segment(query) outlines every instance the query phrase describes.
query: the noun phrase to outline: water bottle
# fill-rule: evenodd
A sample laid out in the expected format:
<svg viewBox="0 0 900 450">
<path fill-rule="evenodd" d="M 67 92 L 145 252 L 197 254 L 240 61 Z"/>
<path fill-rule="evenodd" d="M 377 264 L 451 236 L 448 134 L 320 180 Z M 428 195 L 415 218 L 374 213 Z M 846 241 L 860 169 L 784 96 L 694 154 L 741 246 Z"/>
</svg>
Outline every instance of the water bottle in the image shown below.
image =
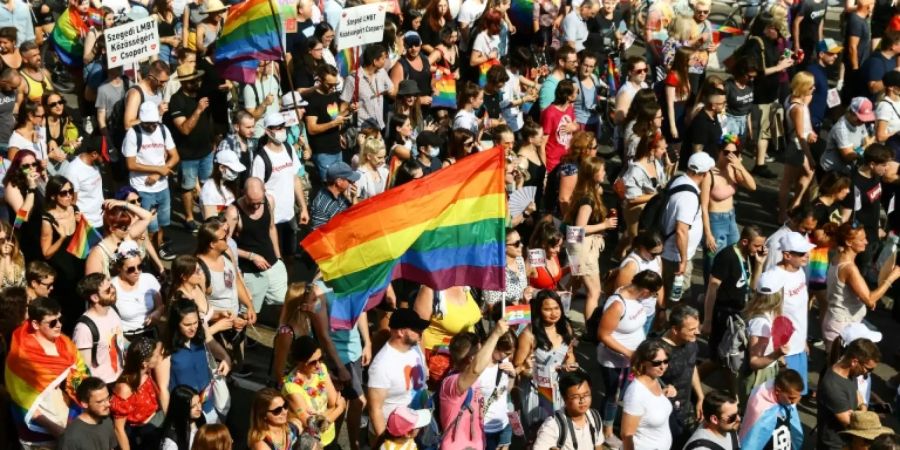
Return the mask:
<svg viewBox="0 0 900 450">
<path fill-rule="evenodd" d="M 684 280 L 684 275 L 675 275 L 673 279 L 672 288 L 669 296 L 669 300 L 673 302 L 679 302 L 683 294 Z"/>
</svg>

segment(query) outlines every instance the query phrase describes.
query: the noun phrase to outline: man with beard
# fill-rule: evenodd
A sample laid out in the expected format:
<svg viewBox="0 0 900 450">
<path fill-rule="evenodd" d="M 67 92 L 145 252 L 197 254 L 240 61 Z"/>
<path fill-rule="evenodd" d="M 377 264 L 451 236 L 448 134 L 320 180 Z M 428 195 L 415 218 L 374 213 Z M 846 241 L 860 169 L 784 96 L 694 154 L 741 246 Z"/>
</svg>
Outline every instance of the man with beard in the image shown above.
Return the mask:
<svg viewBox="0 0 900 450">
<path fill-rule="evenodd" d="M 9 139 L 15 127 L 16 121 L 14 111 L 17 110 L 18 96 L 22 82 L 22 78 L 15 69 L 8 67 L 0 71 L 0 150 L 4 154 L 6 154 Z"/>
<path fill-rule="evenodd" d="M 692 435 L 683 450 L 713 449 L 730 450 L 740 450 L 737 433 L 741 423 L 738 400 L 734 395 L 724 391 L 712 391 L 704 398 L 702 411 L 703 423 Z"/>
<path fill-rule="evenodd" d="M 89 377 L 82 381 L 76 392 L 78 403 L 83 412 L 68 424 L 64 433 L 59 442 L 59 450 L 109 450 L 118 448 L 118 442 L 110 416 L 110 395 L 106 383 L 102 379 L 95 377 Z"/>
<path fill-rule="evenodd" d="M 407 31 L 403 37 L 403 41 L 406 51 L 404 55 L 391 69 L 390 74 L 392 82 L 394 86 L 394 91 L 398 90 L 401 81 L 408 79 L 415 81 L 420 93 L 419 100 L 419 104 L 424 108 L 431 105 L 432 99 L 431 70 L 429 60 L 421 51 L 422 45 L 422 41 L 420 35 L 414 31 Z"/>
<path fill-rule="evenodd" d="M 101 151 L 102 143 L 100 136 L 88 136 L 78 149 L 78 156 L 72 160 L 64 167 L 62 175 L 69 180 L 73 187 L 77 207 L 93 228 L 100 229 L 103 225 L 102 219 L 104 195 L 102 177 L 98 165 L 102 159 Z"/>
<path fill-rule="evenodd" d="M 78 320 L 73 333 L 73 341 L 87 364 L 92 375 L 101 379 L 106 383 L 114 383 L 123 371 L 124 339 L 120 316 L 112 307 L 117 301 L 116 290 L 108 276 L 101 273 L 93 273 L 84 277 L 76 287 L 78 298 L 88 305 L 88 309 Z"/>
<path fill-rule="evenodd" d="M 391 316 L 389 324 L 390 338 L 374 358 L 368 370 L 369 379 L 367 395 L 370 418 L 370 436 L 378 436 L 385 432 L 387 418 L 394 409 L 404 406 L 417 408 L 425 405 L 411 405 L 416 393 L 426 389 L 426 376 L 424 359 L 419 344 L 423 332 L 429 325 L 429 321 L 422 319 L 413 309 L 406 308 L 395 311 Z"/>
<path fill-rule="evenodd" d="M 156 61 L 151 63 L 146 73 L 134 88 L 130 88 L 126 93 L 124 109 L 124 126 L 126 130 L 143 122 L 139 116 L 139 111 L 145 101 L 151 102 L 158 107 L 158 111 L 160 115 L 165 114 L 168 109 L 168 103 L 163 103 L 163 88 L 169 79 L 170 69 L 169 65 L 162 61 Z"/>
<path fill-rule="evenodd" d="M 171 98 L 168 116 L 176 145 L 179 150 L 182 199 L 184 210 L 186 227 L 191 231 L 195 231 L 199 226 L 193 215 L 194 196 L 199 194 L 199 186 L 211 177 L 213 165 L 212 145 L 213 137 L 212 124 L 208 97 L 198 97 L 204 71 L 198 71 L 194 65 L 183 65 L 178 68 L 178 77 L 181 87 Z"/>
<path fill-rule="evenodd" d="M 543 111 L 553 103 L 555 99 L 556 88 L 560 81 L 567 79 L 575 75 L 578 65 L 578 58 L 575 49 L 567 45 L 565 45 L 556 52 L 556 65 L 550 73 L 542 83 L 539 95 L 539 102 L 540 110 Z"/>
<path fill-rule="evenodd" d="M 673 448 L 681 448 L 683 443 L 688 439 L 698 420 L 702 415 L 702 407 L 704 400 L 704 394 L 696 365 L 699 348 L 697 342 L 700 324 L 699 319 L 699 312 L 694 308 L 686 304 L 677 304 L 668 314 L 668 321 L 669 329 L 661 339 L 671 346 L 669 357 L 670 361 L 669 368 L 661 378 L 664 385 L 671 385 L 675 387 L 676 393 L 674 400 L 673 418 L 670 422 L 673 440 Z M 694 408 L 690 398 L 692 390 L 696 395 L 696 400 L 698 407 Z"/>
</svg>

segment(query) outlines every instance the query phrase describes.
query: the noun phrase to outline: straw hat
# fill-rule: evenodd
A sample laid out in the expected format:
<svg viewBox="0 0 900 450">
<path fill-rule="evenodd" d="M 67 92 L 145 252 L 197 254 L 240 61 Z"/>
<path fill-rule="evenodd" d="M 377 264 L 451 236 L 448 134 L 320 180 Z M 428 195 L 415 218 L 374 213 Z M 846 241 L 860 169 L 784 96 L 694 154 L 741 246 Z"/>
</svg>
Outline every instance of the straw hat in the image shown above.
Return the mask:
<svg viewBox="0 0 900 450">
<path fill-rule="evenodd" d="M 206 0 L 202 6 L 200 10 L 201 14 L 210 14 L 224 11 L 228 9 L 220 0 Z"/>
<path fill-rule="evenodd" d="M 177 67 L 177 74 L 179 82 L 183 82 L 193 80 L 201 77 L 205 74 L 203 70 L 197 70 L 195 64 L 183 64 Z"/>
<path fill-rule="evenodd" d="M 840 432 L 840 433 L 859 437 L 868 440 L 873 440 L 883 434 L 893 434 L 893 429 L 882 426 L 879 417 L 876 412 L 864 411 L 855 411 L 851 413 L 850 423 L 848 429 Z"/>
</svg>

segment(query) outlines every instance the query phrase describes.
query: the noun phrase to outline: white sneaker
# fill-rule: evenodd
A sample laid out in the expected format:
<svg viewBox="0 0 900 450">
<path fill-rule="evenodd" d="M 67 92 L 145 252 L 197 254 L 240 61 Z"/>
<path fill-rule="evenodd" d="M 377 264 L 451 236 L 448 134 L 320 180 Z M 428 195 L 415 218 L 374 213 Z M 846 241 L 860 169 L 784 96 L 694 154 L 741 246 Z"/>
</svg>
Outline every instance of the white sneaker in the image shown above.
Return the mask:
<svg viewBox="0 0 900 450">
<path fill-rule="evenodd" d="M 605 438 L 604 445 L 608 448 L 613 450 L 617 450 L 623 448 L 623 443 L 615 434 L 611 434 L 611 435 Z"/>
</svg>

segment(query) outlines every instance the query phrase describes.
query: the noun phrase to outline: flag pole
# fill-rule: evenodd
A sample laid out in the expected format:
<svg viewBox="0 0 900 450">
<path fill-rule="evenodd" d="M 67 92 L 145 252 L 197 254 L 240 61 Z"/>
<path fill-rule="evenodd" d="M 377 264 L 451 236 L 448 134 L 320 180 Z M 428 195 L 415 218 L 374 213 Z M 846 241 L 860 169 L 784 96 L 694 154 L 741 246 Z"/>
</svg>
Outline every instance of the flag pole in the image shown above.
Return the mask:
<svg viewBox="0 0 900 450">
<path fill-rule="evenodd" d="M 286 73 L 289 87 L 291 91 L 291 98 L 293 102 L 294 111 L 299 121 L 300 116 L 299 109 L 295 88 L 292 77 L 292 71 L 290 67 L 287 67 L 287 60 L 285 48 L 286 44 L 286 35 L 283 43 L 281 43 L 280 48 L 282 59 L 285 65 Z M 280 16 L 273 6 L 274 0 L 267 0 L 272 15 L 272 19 L 275 25 L 279 40 L 281 40 L 284 35 L 282 31 L 280 20 Z M 281 99 L 275 99 L 276 102 L 281 102 Z"/>
</svg>

